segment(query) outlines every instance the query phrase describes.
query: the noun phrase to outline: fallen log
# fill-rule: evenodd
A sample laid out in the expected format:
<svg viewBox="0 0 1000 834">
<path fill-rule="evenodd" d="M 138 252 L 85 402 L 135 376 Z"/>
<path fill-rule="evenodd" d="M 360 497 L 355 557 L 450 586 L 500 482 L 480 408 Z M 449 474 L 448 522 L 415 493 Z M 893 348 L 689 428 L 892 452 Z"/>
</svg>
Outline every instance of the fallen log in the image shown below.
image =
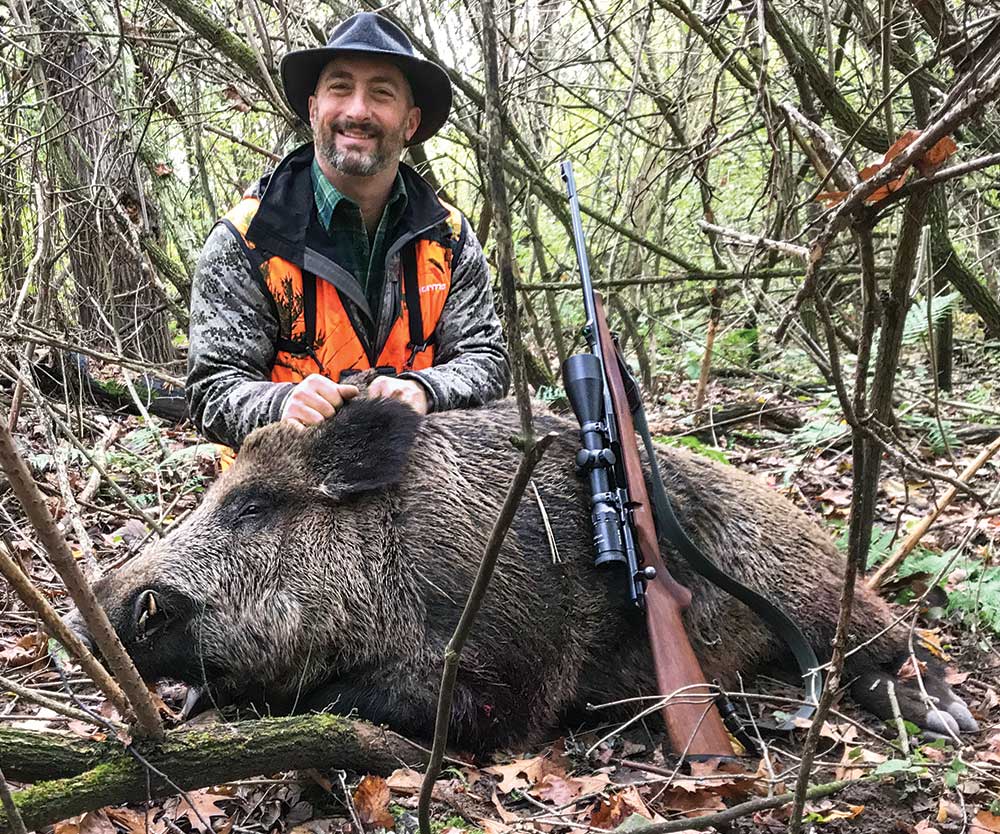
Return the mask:
<svg viewBox="0 0 1000 834">
<path fill-rule="evenodd" d="M 393 732 L 359 721 L 327 714 L 190 726 L 170 731 L 162 743 L 134 740 L 134 750 L 153 767 L 149 768 L 128 752 L 118 739 L 90 740 L 68 735 L 11 729 L 0 729 L 0 756 L 7 779 L 34 783 L 12 794 L 28 831 L 104 806 L 174 795 L 178 788 L 189 790 L 281 771 L 316 767 L 385 774 L 404 766 L 421 766 L 427 757 L 423 749 Z M 0 815 L 0 834 L 12 831 L 5 812 Z"/>
</svg>

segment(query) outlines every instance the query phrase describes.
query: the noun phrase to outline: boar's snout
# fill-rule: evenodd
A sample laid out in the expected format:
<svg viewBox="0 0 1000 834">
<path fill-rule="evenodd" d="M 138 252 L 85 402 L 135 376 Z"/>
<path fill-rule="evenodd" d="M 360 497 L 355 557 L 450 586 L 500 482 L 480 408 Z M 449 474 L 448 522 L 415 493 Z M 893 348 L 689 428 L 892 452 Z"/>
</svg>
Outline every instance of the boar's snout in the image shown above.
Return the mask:
<svg viewBox="0 0 1000 834">
<path fill-rule="evenodd" d="M 109 606 L 108 613 L 114 627 L 125 648 L 133 658 L 140 673 L 146 680 L 156 680 L 168 673 L 183 680 L 202 677 L 201 665 L 198 661 L 193 626 L 197 618 L 198 604 L 178 589 L 158 584 L 135 586 L 117 605 Z"/>
<path fill-rule="evenodd" d="M 112 588 L 105 579 L 95 585 L 96 595 L 104 607 L 112 626 L 144 679 L 154 681 L 167 675 L 185 680 L 190 676 L 200 681 L 204 676 L 204 664 L 196 655 L 192 632 L 198 609 L 197 603 L 179 590 L 156 584 L 143 584 L 132 587 L 120 596 L 109 592 Z M 99 654 L 93 637 L 78 608 L 63 616 L 64 622 L 89 650 Z"/>
</svg>

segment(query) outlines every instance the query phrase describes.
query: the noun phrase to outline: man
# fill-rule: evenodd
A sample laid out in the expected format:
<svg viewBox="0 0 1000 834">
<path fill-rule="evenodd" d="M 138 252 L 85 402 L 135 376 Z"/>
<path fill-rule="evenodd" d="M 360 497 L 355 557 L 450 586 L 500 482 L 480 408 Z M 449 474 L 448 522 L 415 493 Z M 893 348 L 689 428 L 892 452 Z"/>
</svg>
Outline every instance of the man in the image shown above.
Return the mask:
<svg viewBox="0 0 1000 834">
<path fill-rule="evenodd" d="M 386 18 L 361 12 L 337 26 L 325 47 L 288 53 L 280 64 L 284 92 L 293 110 L 311 125 L 315 141 L 290 153 L 212 230 L 200 258 L 193 285 L 187 396 L 195 423 L 207 437 L 236 448 L 254 428 L 282 419 L 307 427 L 328 418 L 359 390 L 349 380 L 358 371 L 377 369 L 368 394 L 398 398 L 420 412 L 476 405 L 503 395 L 509 382 L 509 364 L 481 247 L 461 213 L 439 201 L 428 183 L 398 159 L 404 147 L 428 139 L 444 124 L 451 106 L 451 85 L 445 70 L 416 56 L 406 35 Z"/>
</svg>

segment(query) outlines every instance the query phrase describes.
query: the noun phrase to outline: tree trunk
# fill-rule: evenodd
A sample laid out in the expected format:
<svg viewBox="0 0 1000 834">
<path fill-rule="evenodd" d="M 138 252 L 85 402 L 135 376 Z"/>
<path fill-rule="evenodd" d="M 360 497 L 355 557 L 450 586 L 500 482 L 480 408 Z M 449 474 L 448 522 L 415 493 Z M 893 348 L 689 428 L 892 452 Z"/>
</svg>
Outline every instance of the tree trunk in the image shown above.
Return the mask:
<svg viewBox="0 0 1000 834">
<path fill-rule="evenodd" d="M 169 361 L 173 356 L 163 295 L 151 265 L 138 244 L 141 235 L 156 236 L 157 210 L 139 179 L 129 133 L 119 128 L 121 117 L 115 108 L 120 93 L 110 81 L 119 75 L 102 69 L 114 56 L 101 54 L 88 40 L 77 35 L 56 34 L 45 37 L 44 46 L 48 59 L 42 63 L 52 106 L 60 108 L 63 117 L 57 142 L 60 146 L 58 174 L 63 190 L 63 216 L 67 234 L 72 238 L 68 250 L 79 326 L 90 333 L 107 334 L 110 327 L 118 331 L 128 354 L 156 363 Z M 36 17 L 41 29 L 63 30 L 74 15 L 52 4 Z M 116 342 L 106 334 L 100 340 L 110 347 Z"/>
<path fill-rule="evenodd" d="M 933 189 L 928 212 L 931 228 L 931 239 L 932 259 L 936 269 L 940 269 L 941 273 L 963 296 L 981 318 L 991 338 L 1000 339 L 1000 303 L 958 256 L 953 247 L 948 232 L 948 214 L 947 199 L 943 188 L 939 186 Z"/>
</svg>

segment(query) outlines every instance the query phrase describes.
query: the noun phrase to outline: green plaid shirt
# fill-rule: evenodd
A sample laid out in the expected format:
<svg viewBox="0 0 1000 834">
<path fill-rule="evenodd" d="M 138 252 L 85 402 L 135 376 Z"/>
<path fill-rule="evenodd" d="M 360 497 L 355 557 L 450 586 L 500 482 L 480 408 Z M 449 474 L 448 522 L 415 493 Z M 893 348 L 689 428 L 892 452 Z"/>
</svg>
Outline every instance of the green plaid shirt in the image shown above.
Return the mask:
<svg viewBox="0 0 1000 834">
<path fill-rule="evenodd" d="M 337 262 L 355 277 L 365 294 L 373 317 L 377 320 L 379 316 L 385 279 L 385 259 L 391 233 L 405 209 L 407 197 L 402 177 L 397 173 L 394 186 L 375 232 L 374 239 L 370 239 L 359 206 L 340 192 L 323 174 L 315 158 L 312 164 L 312 179 L 316 205 L 321 224 L 327 229 L 333 242 Z"/>
</svg>

